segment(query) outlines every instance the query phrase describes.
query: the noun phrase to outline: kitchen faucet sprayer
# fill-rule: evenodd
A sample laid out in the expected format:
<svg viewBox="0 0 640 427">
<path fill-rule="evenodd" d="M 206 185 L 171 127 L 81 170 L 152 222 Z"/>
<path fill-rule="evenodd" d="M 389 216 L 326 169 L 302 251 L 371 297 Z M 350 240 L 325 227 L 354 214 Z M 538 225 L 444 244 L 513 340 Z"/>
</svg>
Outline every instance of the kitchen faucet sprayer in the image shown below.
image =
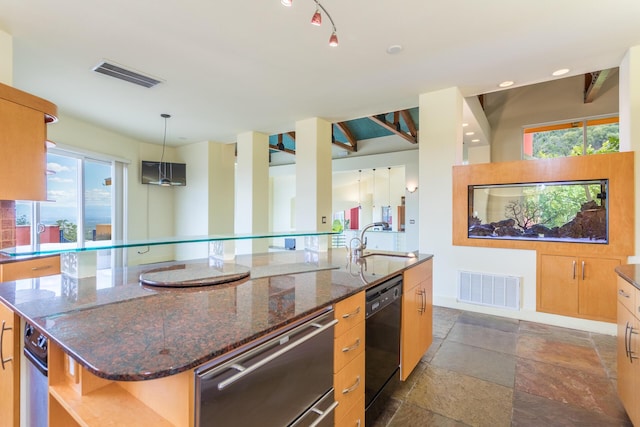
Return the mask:
<svg viewBox="0 0 640 427">
<path fill-rule="evenodd" d="M 352 238 L 349 244 L 349 251 L 351 256 L 358 258 L 362 256 L 365 249 L 366 249 L 367 239 L 364 235 L 367 230 L 373 227 L 379 227 L 388 228 L 389 224 L 386 222 L 376 222 L 367 225 L 362 229 L 361 234 L 359 238 L 356 237 Z M 357 247 L 352 247 L 352 243 L 355 239 L 359 243 Z"/>
</svg>

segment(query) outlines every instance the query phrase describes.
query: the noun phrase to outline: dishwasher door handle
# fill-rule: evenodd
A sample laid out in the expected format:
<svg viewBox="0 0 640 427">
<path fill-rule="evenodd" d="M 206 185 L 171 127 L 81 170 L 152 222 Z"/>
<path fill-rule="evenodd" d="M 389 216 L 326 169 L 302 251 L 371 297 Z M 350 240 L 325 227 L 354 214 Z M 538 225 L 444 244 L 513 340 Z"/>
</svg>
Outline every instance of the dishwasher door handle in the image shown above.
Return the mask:
<svg viewBox="0 0 640 427">
<path fill-rule="evenodd" d="M 313 323 L 309 325 L 318 328 L 314 331 L 306 335 L 293 343 L 262 359 L 253 365 L 245 368 L 240 365 L 236 365 L 235 369 L 239 370 L 239 372 L 218 384 L 217 388 L 221 391 L 235 382 L 253 372 L 277 358 L 290 351 L 307 341 L 320 334 L 326 330 L 331 328 L 339 321 L 335 319 L 325 325 L 321 325 L 317 323 Z"/>
<path fill-rule="evenodd" d="M 315 420 L 309 427 L 315 427 L 319 425 L 325 418 L 333 412 L 340 402 L 336 401 L 330 406 L 330 407 L 323 411 L 314 408 L 310 410 L 314 412 L 319 415 L 321 416 Z"/>
</svg>

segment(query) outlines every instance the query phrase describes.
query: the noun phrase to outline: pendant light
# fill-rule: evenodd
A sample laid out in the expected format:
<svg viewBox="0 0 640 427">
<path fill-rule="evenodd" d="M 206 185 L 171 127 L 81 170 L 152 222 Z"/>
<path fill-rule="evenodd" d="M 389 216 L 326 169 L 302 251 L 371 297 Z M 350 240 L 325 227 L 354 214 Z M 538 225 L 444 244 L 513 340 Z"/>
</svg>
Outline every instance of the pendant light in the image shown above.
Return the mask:
<svg viewBox="0 0 640 427">
<path fill-rule="evenodd" d="M 359 170 L 358 185 L 358 208 L 361 209 L 362 209 L 361 200 L 361 176 L 362 170 Z"/>
<path fill-rule="evenodd" d="M 391 207 L 390 202 L 391 182 L 390 184 L 391 178 L 391 173 L 390 175 L 391 167 L 388 167 L 388 206 L 389 210 Z"/>
<path fill-rule="evenodd" d="M 161 159 L 159 165 L 159 186 L 171 186 L 171 179 L 167 178 L 166 171 L 166 164 L 163 162 L 166 144 L 167 124 L 167 119 L 171 117 L 169 114 L 163 113 L 162 112 L 161 116 L 164 120 L 164 124 L 163 143 Z"/>
<path fill-rule="evenodd" d="M 372 196 L 372 208 L 375 208 L 375 199 L 376 195 L 375 190 L 375 186 L 376 182 L 375 177 L 375 173 L 376 169 L 374 167 L 373 169 L 373 184 L 372 189 L 373 187 Z"/>
</svg>

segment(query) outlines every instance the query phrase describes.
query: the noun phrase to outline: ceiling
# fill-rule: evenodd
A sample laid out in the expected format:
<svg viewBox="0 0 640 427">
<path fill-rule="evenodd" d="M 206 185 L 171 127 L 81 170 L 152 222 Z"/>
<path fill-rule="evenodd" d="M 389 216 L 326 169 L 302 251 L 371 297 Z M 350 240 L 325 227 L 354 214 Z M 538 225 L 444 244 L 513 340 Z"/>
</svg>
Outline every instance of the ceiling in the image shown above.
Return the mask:
<svg viewBox="0 0 640 427">
<path fill-rule="evenodd" d="M 98 4 L 86 1 L 0 0 L 0 28 L 13 36 L 13 86 L 56 103 L 62 120 L 66 114 L 149 143 L 162 143 L 163 129 L 162 113 L 170 113 L 166 144 L 177 145 L 202 141 L 235 142 L 237 134 L 253 130 L 271 135 L 293 131 L 298 120 L 319 116 L 335 123 L 417 107 L 419 94 L 457 85 L 465 97 L 499 90 L 498 83 L 509 79 L 519 86 L 550 80 L 552 70 L 570 68 L 569 76 L 618 66 L 628 47 L 640 44 L 640 1 L 618 0 L 604 4 L 601 0 L 539 0 L 531 3 L 508 0 L 397 0 L 393 1 L 329 0 L 320 1 L 335 20 L 340 46 L 328 47 L 331 28 L 325 15 L 321 28 L 309 24 L 315 8 L 313 0 L 295 0 L 292 8 L 283 7 L 279 0 L 251 0 L 232 2 L 193 0 L 174 2 L 112 0 Z M 91 71 L 104 59 L 162 80 L 161 84 L 148 89 Z M 386 53 L 389 46 L 402 45 L 401 53 Z"/>
</svg>

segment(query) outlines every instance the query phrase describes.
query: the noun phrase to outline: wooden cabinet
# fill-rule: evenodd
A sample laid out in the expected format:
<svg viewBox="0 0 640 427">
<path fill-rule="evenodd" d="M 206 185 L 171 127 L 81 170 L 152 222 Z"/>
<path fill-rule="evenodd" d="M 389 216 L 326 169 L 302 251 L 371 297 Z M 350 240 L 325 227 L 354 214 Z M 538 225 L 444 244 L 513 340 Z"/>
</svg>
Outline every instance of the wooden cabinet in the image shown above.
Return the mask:
<svg viewBox="0 0 640 427">
<path fill-rule="evenodd" d="M 397 215 L 398 217 L 397 222 L 398 226 L 397 231 L 401 232 L 405 231 L 405 205 L 402 205 L 397 207 Z"/>
<path fill-rule="evenodd" d="M 545 312 L 602 321 L 616 322 L 616 277 L 615 268 L 621 264 L 621 260 L 617 258 L 602 258 L 541 254 L 538 258 L 538 290 L 537 294 L 538 310 Z"/>
<path fill-rule="evenodd" d="M 0 282 L 4 282 L 30 278 L 46 276 L 60 273 L 60 255 L 54 255 L 56 256 L 34 258 L 28 260 L 11 262 L 0 264 Z"/>
<path fill-rule="evenodd" d="M 57 108 L 49 102 L 13 88 L 6 85 L 0 84 L 0 145 L 0 182 L 4 183 L 0 188 L 0 200 L 47 200 L 46 183 L 46 122 L 56 121 Z"/>
<path fill-rule="evenodd" d="M 402 303 L 401 334 L 401 357 L 400 372 L 401 380 L 406 380 L 431 344 L 433 337 L 432 331 L 433 315 L 432 292 L 432 260 L 427 261 L 405 271 L 404 276 Z"/>
<path fill-rule="evenodd" d="M 640 292 L 624 279 L 618 277 L 617 325 L 618 329 L 617 338 L 617 387 L 620 398 L 632 422 L 636 426 L 640 425 L 640 381 Z"/>
<path fill-rule="evenodd" d="M 334 344 L 334 379 L 335 399 L 339 402 L 335 414 L 335 426 L 342 427 L 364 425 L 365 339 L 365 293 L 361 292 L 335 304 L 335 315 L 338 322 L 335 327 Z"/>
<path fill-rule="evenodd" d="M 49 349 L 49 423 L 51 427 L 96 426 L 193 426 L 193 403 L 194 375 L 193 371 L 187 371 L 167 377 L 144 381 L 110 381 L 97 377 L 78 365 L 55 344 L 50 344 Z"/>
<path fill-rule="evenodd" d="M 19 319 L 10 308 L 0 302 L 0 320 L 1 324 L 0 341 L 0 356 L 1 360 L 0 369 L 0 415 L 0 426 L 5 427 L 15 427 L 19 425 L 19 400 L 20 396 L 19 387 L 19 357 L 20 353 L 19 348 Z"/>
</svg>

